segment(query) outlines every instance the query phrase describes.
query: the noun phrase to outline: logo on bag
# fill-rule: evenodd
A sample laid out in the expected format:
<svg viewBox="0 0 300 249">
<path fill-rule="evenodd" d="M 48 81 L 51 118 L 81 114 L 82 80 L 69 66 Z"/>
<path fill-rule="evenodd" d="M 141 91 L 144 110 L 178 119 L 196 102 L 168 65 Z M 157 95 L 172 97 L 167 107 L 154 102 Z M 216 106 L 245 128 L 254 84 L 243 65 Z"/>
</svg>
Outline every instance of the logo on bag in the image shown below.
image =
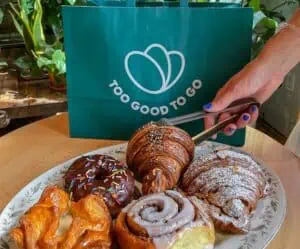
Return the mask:
<svg viewBox="0 0 300 249">
<path fill-rule="evenodd" d="M 142 51 L 133 51 L 127 54 L 125 58 L 125 70 L 128 76 L 135 86 L 146 93 L 151 94 L 159 94 L 163 93 L 167 91 L 175 85 L 181 77 L 183 72 L 185 68 L 185 57 L 181 52 L 177 51 L 169 51 L 163 46 L 159 44 L 153 44 L 148 46 L 145 51 L 141 52 Z M 159 73 L 161 78 L 161 87 L 157 90 L 152 90 L 148 89 L 140 82 L 135 78 L 131 71 L 130 64 L 130 59 L 135 56 L 142 56 L 151 63 L 152 63 Z M 165 72 L 162 67 L 156 59 L 148 53 L 155 48 L 160 49 L 163 53 L 167 62 L 167 71 Z M 170 58 L 174 56 L 178 57 L 180 60 L 180 67 L 178 71 L 174 72 L 172 65 L 172 58 Z"/>
<path fill-rule="evenodd" d="M 180 79 L 184 72 L 186 65 L 186 61 L 183 53 L 173 50 L 169 51 L 161 44 L 154 43 L 150 45 L 143 51 L 133 50 L 126 55 L 124 59 L 124 68 L 128 77 L 135 87 L 148 94 L 153 95 L 157 95 L 162 94 L 173 88 Z M 109 85 L 114 95 L 118 96 L 121 102 L 130 106 L 132 110 L 140 112 L 141 114 L 155 116 L 164 116 L 168 114 L 171 109 L 178 110 L 188 102 L 188 99 L 193 97 L 202 86 L 201 80 L 196 79 L 191 82 L 190 86 L 185 89 L 185 92 L 178 96 L 164 105 L 158 106 L 149 106 L 140 102 L 138 99 L 135 99 L 125 92 L 117 80 L 113 80 Z M 146 64 L 138 64 L 139 68 L 143 67 L 144 65 L 149 66 L 150 71 L 149 75 L 150 80 L 152 76 L 155 72 L 158 76 L 159 80 L 151 80 L 147 83 L 152 85 L 148 86 L 146 82 L 142 82 L 139 78 L 146 78 L 141 71 L 134 69 L 134 65 L 137 61 Z"/>
</svg>

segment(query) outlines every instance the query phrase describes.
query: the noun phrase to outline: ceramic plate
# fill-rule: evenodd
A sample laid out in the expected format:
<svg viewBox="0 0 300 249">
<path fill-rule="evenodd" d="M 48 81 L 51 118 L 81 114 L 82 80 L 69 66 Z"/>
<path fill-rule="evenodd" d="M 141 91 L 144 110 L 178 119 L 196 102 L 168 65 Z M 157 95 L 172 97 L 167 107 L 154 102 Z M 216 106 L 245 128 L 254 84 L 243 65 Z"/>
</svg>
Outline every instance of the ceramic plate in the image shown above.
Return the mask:
<svg viewBox="0 0 300 249">
<path fill-rule="evenodd" d="M 286 199 L 283 187 L 279 179 L 272 170 L 262 165 L 270 183 L 270 195 L 260 201 L 256 210 L 251 219 L 251 229 L 249 233 L 245 235 L 227 235 L 218 233 L 215 249 L 264 249 L 269 243 L 278 231 L 284 220 L 286 209 Z M 22 214 L 38 201 L 41 194 L 46 186 L 56 184 L 62 186 L 63 182 L 62 177 L 64 173 L 76 158 L 74 158 L 48 171 L 35 179 L 22 189 L 9 203 L 0 215 L 0 249 L 14 249 L 13 245 L 8 236 L 10 229 L 16 225 Z M 86 154 L 93 154 L 98 153 L 112 156 L 120 160 L 125 160 L 126 144 L 103 148 Z M 216 149 L 226 145 L 210 142 L 205 142 L 196 148 L 196 157 L 211 152 Z"/>
</svg>

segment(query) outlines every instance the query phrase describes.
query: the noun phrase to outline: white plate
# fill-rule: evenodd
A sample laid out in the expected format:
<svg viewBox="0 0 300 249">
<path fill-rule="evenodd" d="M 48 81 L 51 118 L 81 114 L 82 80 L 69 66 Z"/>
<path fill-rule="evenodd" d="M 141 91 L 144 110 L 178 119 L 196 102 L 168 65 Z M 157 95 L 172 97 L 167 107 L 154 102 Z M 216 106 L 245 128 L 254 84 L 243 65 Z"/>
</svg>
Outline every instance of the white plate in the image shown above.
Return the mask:
<svg viewBox="0 0 300 249">
<path fill-rule="evenodd" d="M 226 235 L 218 233 L 215 249 L 264 249 L 277 233 L 284 220 L 286 212 L 286 199 L 283 187 L 279 179 L 271 169 L 262 166 L 268 176 L 270 183 L 270 195 L 259 202 L 258 206 L 251 219 L 251 229 L 249 233 L 245 235 Z M 76 158 L 75 158 L 53 168 L 35 179 L 22 189 L 8 204 L 0 215 L 0 249 L 14 249 L 8 235 L 9 230 L 17 224 L 19 219 L 25 211 L 29 209 L 38 199 L 46 186 L 53 184 L 63 185 L 62 177 L 64 173 Z M 119 160 L 125 160 L 126 144 L 103 148 L 86 154 L 93 154 L 98 153 L 112 156 Z M 196 157 L 224 146 L 220 144 L 211 142 L 205 142 L 196 148 Z"/>
</svg>

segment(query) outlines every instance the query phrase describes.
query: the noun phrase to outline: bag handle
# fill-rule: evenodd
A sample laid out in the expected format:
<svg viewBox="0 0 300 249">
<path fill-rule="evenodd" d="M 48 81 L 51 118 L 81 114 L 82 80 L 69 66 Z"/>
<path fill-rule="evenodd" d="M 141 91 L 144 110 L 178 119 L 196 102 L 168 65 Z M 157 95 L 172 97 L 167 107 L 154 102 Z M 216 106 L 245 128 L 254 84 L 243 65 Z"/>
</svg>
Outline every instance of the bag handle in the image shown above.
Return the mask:
<svg viewBox="0 0 300 249">
<path fill-rule="evenodd" d="M 88 0 L 88 3 L 95 4 L 93 5 L 100 6 L 105 6 L 109 5 L 109 3 L 115 2 L 117 1 L 101 0 Z M 136 7 L 137 5 L 137 0 L 125 0 L 124 3 L 125 3 L 124 5 L 128 7 Z M 179 0 L 179 6 L 182 7 L 188 7 L 189 5 L 189 0 Z M 117 2 L 120 3 L 120 1 Z"/>
</svg>

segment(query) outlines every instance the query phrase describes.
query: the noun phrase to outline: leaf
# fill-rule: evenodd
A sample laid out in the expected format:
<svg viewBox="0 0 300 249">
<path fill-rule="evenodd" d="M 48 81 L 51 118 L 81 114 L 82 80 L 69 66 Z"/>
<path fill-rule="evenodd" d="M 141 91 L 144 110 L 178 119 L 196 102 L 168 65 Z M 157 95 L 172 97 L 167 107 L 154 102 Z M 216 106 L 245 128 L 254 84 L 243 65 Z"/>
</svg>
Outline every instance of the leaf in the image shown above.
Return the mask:
<svg viewBox="0 0 300 249">
<path fill-rule="evenodd" d="M 67 0 L 67 1 L 70 5 L 74 5 L 76 2 L 76 0 Z"/>
<path fill-rule="evenodd" d="M 253 8 L 255 12 L 260 10 L 260 0 L 250 0 L 249 5 L 249 6 Z"/>
<path fill-rule="evenodd" d="M 15 60 L 14 64 L 19 67 L 19 68 L 24 70 L 25 69 L 30 69 L 32 66 L 33 65 L 33 61 L 31 57 L 27 56 L 22 56 Z"/>
<path fill-rule="evenodd" d="M 31 189 L 32 193 L 33 194 L 34 194 L 40 190 L 42 183 L 40 182 L 37 184 Z"/>
<path fill-rule="evenodd" d="M 19 1 L 20 5 L 20 8 L 24 11 L 27 16 L 31 14 L 32 14 L 33 10 L 34 0 L 21 0 Z"/>
<path fill-rule="evenodd" d="M 12 20 L 16 29 L 19 34 L 23 37 L 23 32 L 21 24 L 19 23 L 13 13 L 9 10 L 10 11 L 8 11 L 12 18 Z"/>
<path fill-rule="evenodd" d="M 275 31 L 278 26 L 277 20 L 276 22 L 275 20 L 268 17 L 264 17 L 262 21 L 264 26 L 268 29 L 273 29 L 274 31 L 275 33 Z"/>
<path fill-rule="evenodd" d="M 43 56 L 39 56 L 37 59 L 37 64 L 39 68 L 41 68 L 48 67 L 48 66 L 53 64 L 53 62 L 49 59 L 48 58 Z"/>
<path fill-rule="evenodd" d="M 45 42 L 45 37 L 43 28 L 42 24 L 43 10 L 40 0 L 35 0 L 34 9 L 34 19 L 32 29 L 32 34 L 33 42 L 35 50 L 39 51 L 44 46 Z"/>
<path fill-rule="evenodd" d="M 32 36 L 31 30 L 25 25 L 23 25 L 23 37 L 25 42 L 25 46 L 28 52 L 28 53 L 32 54 L 32 50 L 33 52 L 35 48 Z"/>
<path fill-rule="evenodd" d="M 51 29 L 52 30 L 54 35 L 57 41 L 63 38 L 63 32 L 61 16 L 56 13 L 55 14 L 48 16 L 47 20 L 47 24 Z"/>
<path fill-rule="evenodd" d="M 253 28 L 255 28 L 257 24 L 261 22 L 266 16 L 262 11 L 258 11 L 254 13 L 253 24 Z"/>
<path fill-rule="evenodd" d="M 6 68 L 7 68 L 8 64 L 7 63 L 4 59 L 0 59 L 0 70 Z"/>
<path fill-rule="evenodd" d="M 58 74 L 64 74 L 66 71 L 66 66 L 65 59 L 66 61 L 65 54 L 62 50 L 56 50 L 53 55 L 52 58 L 53 61 L 55 65 L 58 72 Z"/>
<path fill-rule="evenodd" d="M 10 217 L 12 218 L 20 216 L 23 212 L 21 211 L 17 211 L 13 213 L 12 213 Z"/>
<path fill-rule="evenodd" d="M 4 12 L 2 8 L 0 8 L 0 26 L 2 24 L 4 17 Z"/>
</svg>

